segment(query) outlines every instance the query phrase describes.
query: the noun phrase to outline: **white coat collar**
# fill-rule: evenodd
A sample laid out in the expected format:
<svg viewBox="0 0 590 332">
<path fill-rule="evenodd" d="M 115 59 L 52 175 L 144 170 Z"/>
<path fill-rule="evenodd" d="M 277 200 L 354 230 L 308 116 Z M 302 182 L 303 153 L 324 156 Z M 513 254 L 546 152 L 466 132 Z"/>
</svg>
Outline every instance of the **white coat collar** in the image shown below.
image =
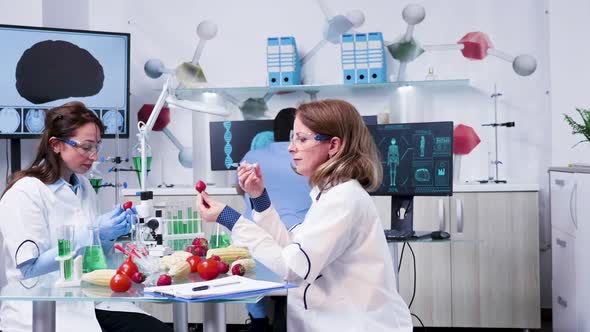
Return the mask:
<svg viewBox="0 0 590 332">
<path fill-rule="evenodd" d="M 55 193 L 56 192 L 64 185 L 66 185 L 75 193 L 77 193 L 78 189 L 82 187 L 82 185 L 79 179 L 75 173 L 71 176 L 72 185 L 71 183 L 66 181 L 62 178 L 51 184 L 47 185 L 50 190 Z"/>
</svg>

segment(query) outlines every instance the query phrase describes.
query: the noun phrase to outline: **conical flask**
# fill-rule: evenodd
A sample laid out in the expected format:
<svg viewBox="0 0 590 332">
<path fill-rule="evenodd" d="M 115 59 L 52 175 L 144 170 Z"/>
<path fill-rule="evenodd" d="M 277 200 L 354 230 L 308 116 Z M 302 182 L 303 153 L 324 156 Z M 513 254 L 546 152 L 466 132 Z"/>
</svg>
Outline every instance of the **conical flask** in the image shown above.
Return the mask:
<svg viewBox="0 0 590 332">
<path fill-rule="evenodd" d="M 83 259 L 83 273 L 91 272 L 95 270 L 102 269 L 107 269 L 107 264 L 106 259 L 100 240 L 98 227 L 91 227 L 90 229 L 92 233 L 92 243 L 85 248 Z"/>
<path fill-rule="evenodd" d="M 91 169 L 88 173 L 87 177 L 91 185 L 94 189 L 97 194 L 98 190 L 102 187 L 103 176 L 101 172 L 99 172 L 97 167 L 99 163 L 98 161 L 95 161 L 92 165 Z"/>
<path fill-rule="evenodd" d="M 140 134 L 137 134 L 138 141 L 135 145 L 132 150 L 132 157 L 134 168 L 136 172 L 138 179 L 139 186 L 141 187 L 141 173 L 142 169 L 141 160 L 141 143 Z M 152 154 L 151 150 L 151 146 L 149 145 L 146 137 L 145 147 L 147 172 L 149 172 L 151 168 Z M 146 177 L 147 180 L 147 174 Z"/>
</svg>

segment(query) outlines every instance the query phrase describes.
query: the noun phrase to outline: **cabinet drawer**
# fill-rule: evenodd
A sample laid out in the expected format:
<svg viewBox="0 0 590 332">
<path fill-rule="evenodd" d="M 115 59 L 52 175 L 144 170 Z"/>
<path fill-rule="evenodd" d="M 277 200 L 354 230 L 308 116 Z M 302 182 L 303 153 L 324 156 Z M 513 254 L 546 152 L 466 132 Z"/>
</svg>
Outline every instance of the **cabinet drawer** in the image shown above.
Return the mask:
<svg viewBox="0 0 590 332">
<path fill-rule="evenodd" d="M 553 319 L 553 331 L 576 331 L 577 321 L 576 274 L 575 251 L 575 238 L 558 229 L 552 228 L 552 258 L 553 262 L 552 273 L 553 278 L 552 283 L 553 292 L 552 297 Z"/>
<path fill-rule="evenodd" d="M 577 186 L 574 173 L 550 172 L 550 184 L 551 206 L 551 222 L 552 226 L 569 234 L 574 234 L 576 228 L 576 215 L 575 211 Z"/>
</svg>

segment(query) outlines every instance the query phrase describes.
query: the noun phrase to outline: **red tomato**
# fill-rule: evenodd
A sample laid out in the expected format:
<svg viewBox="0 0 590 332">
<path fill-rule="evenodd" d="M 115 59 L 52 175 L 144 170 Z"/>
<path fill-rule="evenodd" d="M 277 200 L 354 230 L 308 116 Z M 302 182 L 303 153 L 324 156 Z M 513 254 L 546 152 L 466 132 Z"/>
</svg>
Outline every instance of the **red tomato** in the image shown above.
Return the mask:
<svg viewBox="0 0 590 332">
<path fill-rule="evenodd" d="M 127 275 L 128 277 L 132 277 L 134 273 L 138 271 L 138 267 L 137 266 L 132 260 L 131 256 L 128 256 L 127 260 L 123 263 L 121 265 L 116 272 L 121 273 Z"/>
<path fill-rule="evenodd" d="M 195 189 L 200 193 L 206 190 L 206 183 L 200 180 L 196 183 Z"/>
<path fill-rule="evenodd" d="M 197 266 L 197 271 L 200 276 L 205 280 L 211 280 L 216 278 L 219 274 L 218 262 L 214 260 L 210 259 L 206 259 L 208 260 L 201 261 Z"/>
<path fill-rule="evenodd" d="M 126 274 L 118 273 L 111 278 L 110 284 L 110 288 L 115 292 L 125 292 L 130 289 L 132 284 L 131 281 L 130 276 L 129 278 Z"/>
<path fill-rule="evenodd" d="M 123 202 L 122 207 L 124 211 L 130 209 L 132 206 L 132 201 L 128 201 L 124 203 Z"/>
<path fill-rule="evenodd" d="M 198 265 L 202 260 L 199 258 L 201 257 L 195 256 L 194 255 L 189 257 L 186 260 L 189 264 L 191 268 L 191 272 L 194 273 L 198 272 Z"/>
</svg>

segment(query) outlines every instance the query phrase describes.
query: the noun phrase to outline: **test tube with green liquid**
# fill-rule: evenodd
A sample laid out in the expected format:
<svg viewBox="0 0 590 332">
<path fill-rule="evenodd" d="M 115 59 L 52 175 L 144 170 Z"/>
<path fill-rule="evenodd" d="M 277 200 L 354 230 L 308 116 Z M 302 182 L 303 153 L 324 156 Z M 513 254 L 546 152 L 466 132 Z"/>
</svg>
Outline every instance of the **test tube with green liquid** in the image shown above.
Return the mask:
<svg viewBox="0 0 590 332">
<path fill-rule="evenodd" d="M 196 233 L 200 232 L 198 221 L 199 216 L 198 215 L 197 211 L 193 211 L 193 229 L 195 230 L 195 234 Z"/>
<path fill-rule="evenodd" d="M 73 252 L 74 230 L 74 225 L 61 225 L 58 229 L 58 256 L 62 262 L 64 268 L 60 268 L 62 275 L 63 280 L 70 280 L 73 274 Z"/>
</svg>

